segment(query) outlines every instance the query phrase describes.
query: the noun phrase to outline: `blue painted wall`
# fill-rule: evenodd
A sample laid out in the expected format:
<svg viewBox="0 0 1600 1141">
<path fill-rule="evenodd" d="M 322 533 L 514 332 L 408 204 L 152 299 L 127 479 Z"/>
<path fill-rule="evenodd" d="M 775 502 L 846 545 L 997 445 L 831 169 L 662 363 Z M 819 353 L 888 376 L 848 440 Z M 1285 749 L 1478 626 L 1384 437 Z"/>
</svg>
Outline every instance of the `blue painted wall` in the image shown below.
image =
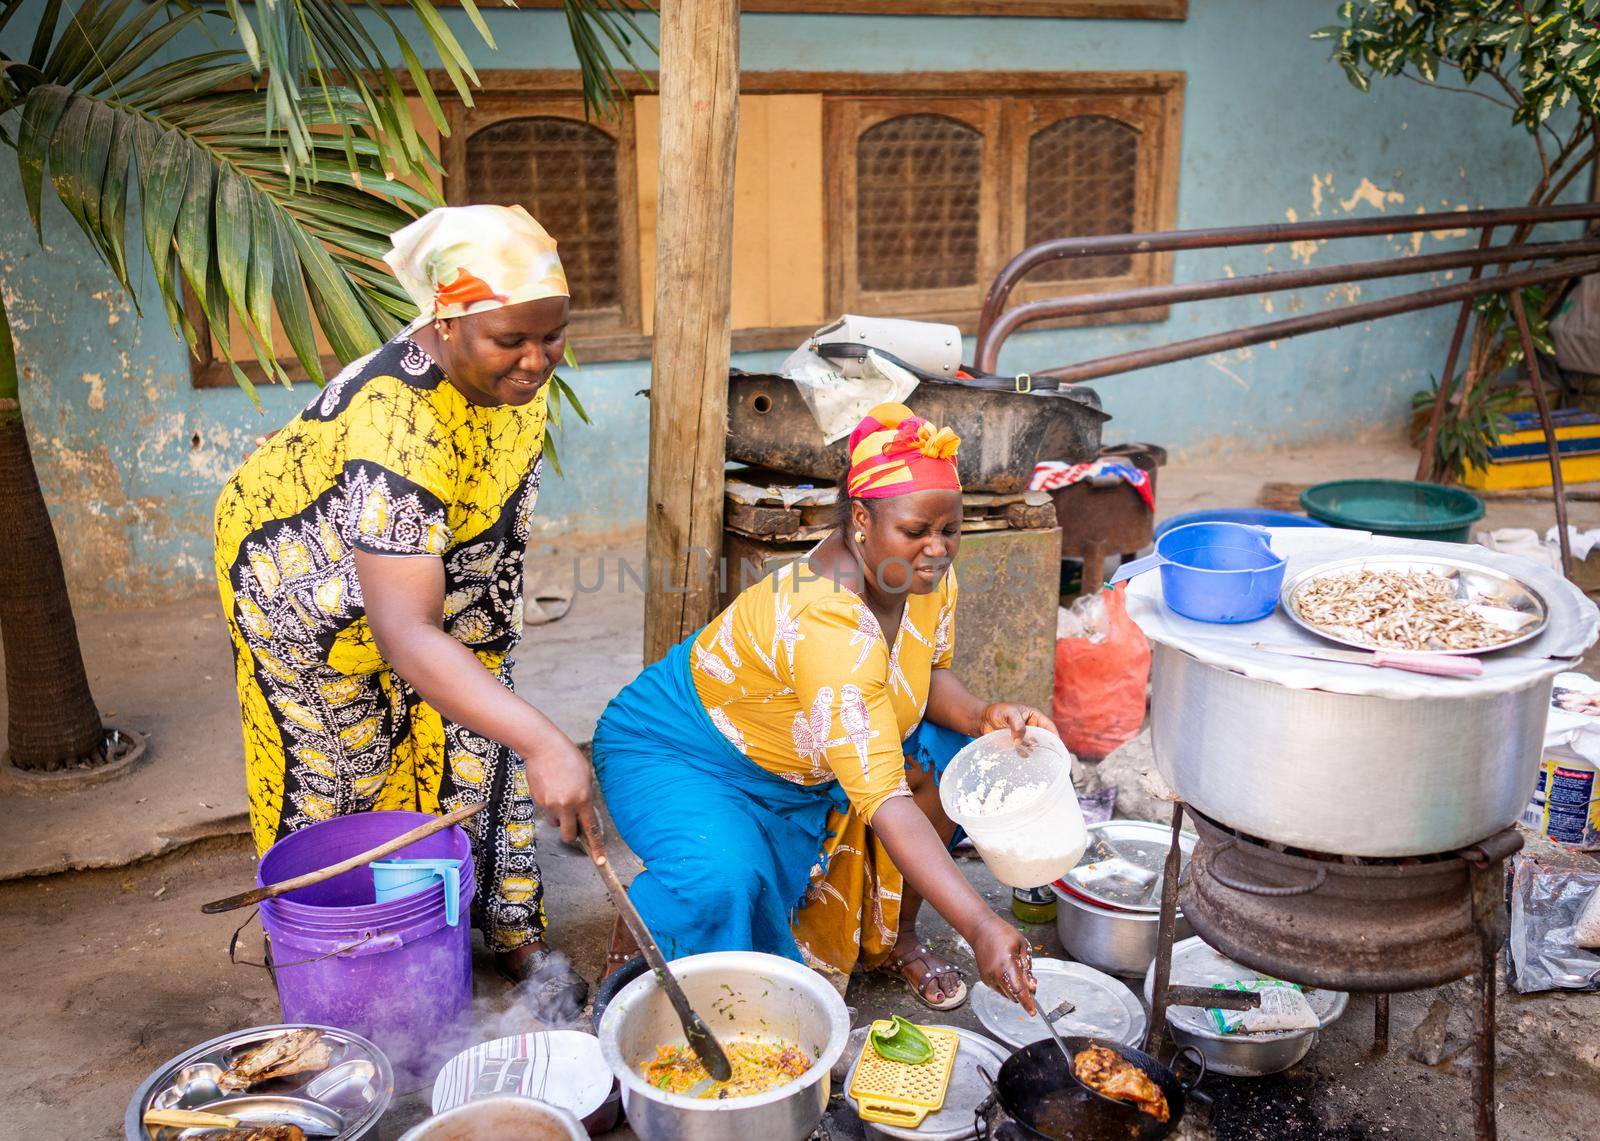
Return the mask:
<svg viewBox="0 0 1600 1141">
<path fill-rule="evenodd" d="M 1490 103 L 1395 80 L 1359 95 L 1306 33 L 1330 20 L 1332 0 L 1194 0 L 1183 23 L 752 15 L 741 22 L 745 70 L 1179 69 L 1187 74 L 1178 224 L 1187 228 L 1522 202 L 1537 172 L 1532 143 Z M 311 396 L 309 388 L 262 391 L 262 414 L 234 389 L 194 390 L 181 344 L 167 327 L 144 265 L 146 312 L 137 314 L 60 208 L 49 209 L 42 249 L 26 222 L 10 154 L 0 156 L 0 274 L 24 372 L 24 398 L 40 473 L 54 510 L 75 597 L 81 603 L 156 601 L 210 589 L 210 509 L 216 490 L 256 433 L 286 421 Z M 1099 387 L 1114 418 L 1107 438 L 1158 441 L 1183 452 L 1307 442 L 1400 423 L 1409 395 L 1440 367 L 1451 314 L 1436 311 L 1106 380 Z M 649 382 L 646 363 L 587 366 L 573 377 L 597 424 L 570 426 L 561 444 L 567 478 L 549 481 L 540 512 L 546 537 L 612 534 L 642 521 L 648 404 L 633 394 Z M 1303 294 L 1179 307 L 1166 323 L 1040 333 L 1015 339 L 1002 358 L 1006 370 L 1044 367 L 1318 308 L 1348 296 L 1375 297 L 1402 286 L 1380 285 Z M 1363 240 L 1336 250 L 1312 246 L 1178 255 L 1175 275 L 1184 280 L 1439 248 L 1464 240 L 1454 236 Z M 483 67 L 568 67 L 574 63 L 560 13 L 488 11 L 501 51 L 475 53 Z M 751 355 L 735 362 L 750 369 L 776 364 L 782 353 Z M 13 26 L 4 37 L 13 50 L 33 29 Z M 464 43 L 474 35 L 457 13 L 450 14 Z"/>
</svg>

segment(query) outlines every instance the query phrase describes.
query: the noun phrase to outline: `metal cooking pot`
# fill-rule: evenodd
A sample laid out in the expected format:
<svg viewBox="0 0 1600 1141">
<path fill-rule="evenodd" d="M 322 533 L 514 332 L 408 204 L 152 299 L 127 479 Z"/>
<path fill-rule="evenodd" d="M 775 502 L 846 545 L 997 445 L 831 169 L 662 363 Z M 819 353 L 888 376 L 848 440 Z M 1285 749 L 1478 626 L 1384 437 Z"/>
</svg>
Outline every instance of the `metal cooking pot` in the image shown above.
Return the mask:
<svg viewBox="0 0 1600 1141">
<path fill-rule="evenodd" d="M 1182 651 L 1153 640 L 1152 742 L 1159 772 L 1184 800 L 1215 820 L 1261 839 L 1324 853 L 1373 857 L 1424 855 L 1461 848 L 1512 825 L 1528 802 L 1536 780 L 1553 678 L 1536 678 L 1519 689 L 1492 694 L 1463 682 L 1460 696 L 1397 699 L 1291 688 L 1202 663 Z"/>
<path fill-rule="evenodd" d="M 821 975 L 792 960 L 756 952 L 716 952 L 678 959 L 669 964 L 688 998 L 723 1043 L 742 1036 L 795 1043 L 815 1059 L 805 1075 L 774 1090 L 747 1098 L 696 1099 L 657 1090 L 644 1080 L 639 1067 L 654 1058 L 659 1046 L 684 1042 L 682 1028 L 652 972 L 625 986 L 608 1005 L 598 1027 L 602 1054 L 621 1084 L 628 1124 L 643 1141 L 799 1141 L 810 1136 L 821 1119 L 830 1095 L 830 1070 L 849 1040 L 849 1015 L 841 996 Z"/>
<path fill-rule="evenodd" d="M 1111 974 L 1132 977 L 1142 976 L 1155 957 L 1158 939 L 1159 912 L 1113 910 L 1097 906 L 1057 886 L 1051 885 L 1057 899 L 1056 927 L 1063 946 L 1076 961 Z M 1181 940 L 1193 933 L 1180 911 L 1177 916 L 1175 939 Z M 1185 833 L 1185 849 L 1192 848 L 1193 837 Z"/>
<path fill-rule="evenodd" d="M 522 1141 L 587 1141 L 588 1135 L 570 1111 L 535 1099 L 516 1096 L 495 1096 L 470 1101 L 420 1123 L 400 1136 L 400 1141 L 481 1141 L 486 1138 L 516 1137 Z"/>
</svg>

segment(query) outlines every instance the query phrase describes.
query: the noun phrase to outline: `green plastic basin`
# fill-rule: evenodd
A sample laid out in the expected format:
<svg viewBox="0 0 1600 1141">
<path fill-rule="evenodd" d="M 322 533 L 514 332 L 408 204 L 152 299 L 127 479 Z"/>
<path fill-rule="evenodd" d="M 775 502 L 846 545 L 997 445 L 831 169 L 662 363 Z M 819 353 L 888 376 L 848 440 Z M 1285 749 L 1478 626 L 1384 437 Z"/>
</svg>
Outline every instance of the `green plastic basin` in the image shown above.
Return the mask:
<svg viewBox="0 0 1600 1141">
<path fill-rule="evenodd" d="M 1484 515 L 1485 505 L 1476 496 L 1460 488 L 1415 481 L 1380 479 L 1358 479 L 1323 482 L 1301 492 L 1300 503 L 1308 515 L 1333 526 L 1365 530 L 1380 534 L 1438 541 L 1469 542 L 1472 524 Z"/>
</svg>

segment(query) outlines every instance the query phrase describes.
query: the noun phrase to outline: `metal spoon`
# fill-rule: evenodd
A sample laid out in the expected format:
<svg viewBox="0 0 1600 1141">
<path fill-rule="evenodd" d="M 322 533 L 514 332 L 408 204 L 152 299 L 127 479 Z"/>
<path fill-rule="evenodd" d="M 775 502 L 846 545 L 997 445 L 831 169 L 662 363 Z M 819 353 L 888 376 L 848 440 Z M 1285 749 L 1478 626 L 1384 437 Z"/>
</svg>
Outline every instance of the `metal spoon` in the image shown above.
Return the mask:
<svg viewBox="0 0 1600 1141">
<path fill-rule="evenodd" d="M 657 944 L 628 897 L 605 853 L 590 850 L 591 857 L 613 903 L 667 995 L 676 1013 L 689 1045 L 709 1075 L 717 1081 L 728 1081 L 732 1075 L 731 1063 L 702 1018 L 692 1009 L 679 983 L 671 973 Z"/>
<path fill-rule="evenodd" d="M 1074 1064 L 1074 1058 L 1064 1040 L 1055 1027 L 1049 1015 L 1045 1010 L 1042 1004 L 1036 1004 L 1036 1015 L 1045 1025 L 1049 1034 L 1060 1050 L 1068 1065 L 1070 1072 Z"/>
</svg>

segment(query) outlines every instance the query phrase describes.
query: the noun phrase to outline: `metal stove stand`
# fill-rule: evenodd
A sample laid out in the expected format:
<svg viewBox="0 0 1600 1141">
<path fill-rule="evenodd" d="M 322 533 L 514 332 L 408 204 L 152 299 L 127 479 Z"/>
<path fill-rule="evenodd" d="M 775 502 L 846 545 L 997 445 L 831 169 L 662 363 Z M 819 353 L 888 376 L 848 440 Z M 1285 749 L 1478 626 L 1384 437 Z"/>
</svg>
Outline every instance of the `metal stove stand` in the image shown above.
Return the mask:
<svg viewBox="0 0 1600 1141">
<path fill-rule="evenodd" d="M 1472 1098 L 1476 1141 L 1493 1141 L 1498 1137 L 1495 1116 L 1495 1042 L 1496 960 L 1506 932 L 1503 919 L 1505 861 L 1523 845 L 1520 835 L 1512 828 L 1445 857 L 1465 861 L 1468 899 L 1457 898 L 1460 906 L 1470 907 L 1470 939 L 1465 951 L 1427 965 L 1434 975 L 1424 986 L 1437 985 L 1472 974 L 1478 979 L 1472 1039 Z M 1207 842 L 1203 837 L 1189 866 L 1191 884 L 1180 887 L 1180 837 L 1186 805 L 1173 802 L 1172 841 L 1168 849 L 1160 906 L 1151 1016 L 1144 1050 L 1155 1053 L 1165 1032 L 1167 1006 L 1194 1004 L 1193 988 L 1171 986 L 1171 964 L 1180 891 L 1191 888 L 1195 870 L 1206 856 Z M 1334 985 L 1333 989 L 1364 991 L 1375 995 L 1374 1050 L 1381 1055 L 1389 1049 L 1389 995 L 1418 989 L 1418 963 L 1411 961 L 1386 978 L 1381 970 L 1366 970 L 1356 981 L 1357 985 Z M 1318 987 L 1328 986 L 1329 963 L 1296 958 L 1294 953 L 1256 952 L 1257 964 L 1249 962 L 1251 955 L 1220 944 L 1217 951 L 1287 981 Z M 1260 898 L 1285 898 L 1308 894 L 1326 878 L 1319 875 L 1310 886 L 1241 885 L 1218 876 L 1226 885 Z M 1195 913 L 1186 905 L 1186 918 L 1215 946 L 1212 938 L 1195 923 Z M 1213 845 L 1217 853 L 1233 845 L 1232 840 Z M 1262 930 L 1263 941 L 1271 941 L 1272 933 Z"/>
</svg>

